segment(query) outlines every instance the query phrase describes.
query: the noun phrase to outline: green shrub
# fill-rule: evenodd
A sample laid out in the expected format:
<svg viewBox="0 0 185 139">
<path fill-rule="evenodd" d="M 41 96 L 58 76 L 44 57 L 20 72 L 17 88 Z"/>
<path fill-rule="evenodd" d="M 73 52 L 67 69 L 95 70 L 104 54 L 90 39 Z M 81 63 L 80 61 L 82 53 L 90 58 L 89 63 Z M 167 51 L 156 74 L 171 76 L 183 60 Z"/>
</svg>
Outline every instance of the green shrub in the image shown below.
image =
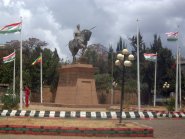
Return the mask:
<svg viewBox="0 0 185 139">
<path fill-rule="evenodd" d="M 6 93 L 2 96 L 1 100 L 3 104 L 3 108 L 2 106 L 3 109 L 9 109 L 7 110 L 14 109 L 18 109 L 19 97 L 18 95 L 14 95 L 13 92 L 13 90 L 12 89 L 8 89 Z"/>
<path fill-rule="evenodd" d="M 175 109 L 175 99 L 173 98 L 169 98 L 171 99 L 167 100 L 167 104 L 166 107 L 168 111 L 174 111 Z"/>
</svg>

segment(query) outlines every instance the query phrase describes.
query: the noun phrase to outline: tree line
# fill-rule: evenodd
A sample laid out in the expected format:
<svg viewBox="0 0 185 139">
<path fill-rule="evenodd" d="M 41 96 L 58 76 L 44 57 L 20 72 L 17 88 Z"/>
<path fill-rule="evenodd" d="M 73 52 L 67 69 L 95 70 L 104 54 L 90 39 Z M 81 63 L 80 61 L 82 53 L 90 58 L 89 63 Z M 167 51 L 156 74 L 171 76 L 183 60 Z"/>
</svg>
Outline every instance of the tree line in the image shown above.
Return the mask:
<svg viewBox="0 0 185 139">
<path fill-rule="evenodd" d="M 118 83 L 117 89 L 121 89 L 122 72 L 120 68 L 115 66 L 114 62 L 115 62 L 117 53 L 121 51 L 124 48 L 131 48 L 131 51 L 135 58 L 131 67 L 126 69 L 125 80 L 125 93 L 133 92 L 137 93 L 137 62 L 136 57 L 137 47 L 137 40 L 136 36 L 134 36 L 129 38 L 129 44 L 126 44 L 124 40 L 120 37 L 117 43 L 116 49 L 115 51 L 111 45 L 107 48 L 100 44 L 89 45 L 84 55 L 87 57 L 87 62 L 97 68 L 95 76 L 97 91 L 106 91 L 108 94 L 112 85 L 112 80 Z M 176 62 L 171 50 L 163 47 L 162 42 L 160 36 L 155 34 L 152 43 L 148 47 L 143 40 L 143 36 L 139 32 L 139 45 L 140 49 L 139 53 L 140 57 L 140 70 L 141 92 L 142 104 L 152 104 L 152 100 L 154 81 L 154 63 L 149 61 L 145 61 L 143 54 L 146 53 L 158 53 L 157 62 L 158 63 L 157 70 L 157 96 L 164 96 L 164 91 L 162 87 L 165 82 L 168 82 L 170 85 L 167 96 L 171 92 L 175 92 L 175 82 L 176 70 L 175 66 Z M 34 93 L 40 93 L 40 66 L 39 64 L 32 66 L 32 62 L 40 55 L 40 52 L 42 52 L 43 58 L 43 85 L 48 85 L 53 93 L 53 101 L 57 87 L 59 78 L 59 68 L 64 64 L 70 64 L 70 61 L 65 62 L 64 60 L 59 58 L 57 50 L 51 51 L 47 46 L 47 42 L 40 40 L 36 38 L 30 38 L 23 41 L 23 85 L 29 86 Z M 20 43 L 17 39 L 6 43 L 4 48 L 6 49 L 6 53 L 1 53 L 1 57 L 6 56 L 14 51 L 15 48 L 16 52 L 16 92 L 19 93 L 20 63 Z M 0 63 L 0 83 L 7 83 L 11 85 L 13 81 L 13 62 L 5 64 L 3 64 L 1 58 Z M 182 73 L 182 95 L 185 94 L 183 90 L 185 89 L 184 75 Z"/>
<path fill-rule="evenodd" d="M 23 68 L 22 72 L 23 76 L 23 87 L 25 86 L 29 86 L 30 90 L 31 88 L 32 93 L 40 93 L 40 64 L 32 65 L 32 63 L 35 59 L 39 57 L 41 52 L 42 52 L 43 70 L 43 85 L 51 86 L 50 87 L 51 92 L 55 93 L 58 83 L 59 76 L 58 69 L 60 65 L 60 58 L 59 58 L 57 50 L 52 51 L 48 48 L 47 47 L 47 42 L 39 40 L 40 39 L 34 38 L 30 38 L 28 39 L 23 41 L 22 43 L 23 53 L 22 58 L 23 56 Z M 6 53 L 1 53 L 0 70 L 0 83 L 9 84 L 10 89 L 11 88 L 13 81 L 13 62 L 8 63 L 4 64 L 3 63 L 2 57 L 6 56 L 13 52 L 15 49 L 16 53 L 16 59 L 15 57 L 16 66 L 15 64 L 16 70 L 16 75 L 15 80 L 16 84 L 16 90 L 17 94 L 19 94 L 20 72 L 20 41 L 16 40 L 15 40 L 6 43 L 3 50 Z"/>
<path fill-rule="evenodd" d="M 176 57 L 174 57 L 171 50 L 163 47 L 161 39 L 156 33 L 154 36 L 153 41 L 150 46 L 146 46 L 145 42 L 143 40 L 143 36 L 139 32 L 139 41 L 140 69 L 141 99 L 143 104 L 152 104 L 152 100 L 154 87 L 154 76 L 155 64 L 154 62 L 146 61 L 144 58 L 144 53 L 157 53 L 157 81 L 156 85 L 157 89 L 157 96 L 162 97 L 169 96 L 171 92 L 175 92 L 175 86 L 176 80 L 175 82 L 176 70 Z M 86 56 L 88 57 L 88 63 L 91 64 L 99 69 L 95 76 L 97 89 L 102 90 L 110 90 L 111 86 L 112 80 L 116 81 L 118 84 L 117 88 L 120 89 L 121 87 L 122 76 L 122 72 L 120 68 L 114 65 L 116 59 L 116 55 L 124 48 L 128 48 L 128 45 L 132 49 L 131 52 L 135 57 L 132 66 L 126 69 L 125 78 L 125 93 L 133 92 L 137 93 L 137 54 L 136 56 L 137 50 L 137 38 L 138 37 L 134 36 L 129 38 L 129 44 L 126 44 L 124 40 L 120 37 L 117 43 L 116 51 L 111 45 L 107 51 L 103 48 L 102 49 L 103 53 L 100 54 L 100 48 L 95 48 L 98 47 L 102 47 L 101 45 L 97 44 L 94 49 L 90 46 L 86 52 Z M 182 72 L 182 95 L 185 94 L 184 90 L 185 88 L 184 75 Z M 170 88 L 167 90 L 167 94 L 165 94 L 166 90 L 164 90 L 163 85 L 166 81 L 170 84 Z M 104 58 L 106 54 L 108 58 Z M 112 64 L 113 61 L 113 66 Z M 112 74 L 113 71 L 113 76 Z"/>
</svg>

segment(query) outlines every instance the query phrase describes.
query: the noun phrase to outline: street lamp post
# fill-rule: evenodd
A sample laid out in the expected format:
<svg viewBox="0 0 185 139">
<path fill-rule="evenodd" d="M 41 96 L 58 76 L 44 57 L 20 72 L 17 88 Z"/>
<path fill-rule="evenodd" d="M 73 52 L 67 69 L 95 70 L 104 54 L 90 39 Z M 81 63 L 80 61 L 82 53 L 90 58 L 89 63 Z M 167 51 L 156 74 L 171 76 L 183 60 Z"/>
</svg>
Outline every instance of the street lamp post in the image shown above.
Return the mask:
<svg viewBox="0 0 185 139">
<path fill-rule="evenodd" d="M 122 87 L 121 92 L 120 107 L 120 116 L 119 123 L 123 122 L 122 121 L 122 111 L 123 107 L 124 91 L 124 81 L 125 67 L 130 67 L 132 65 L 131 61 L 134 60 L 134 57 L 131 53 L 130 55 L 127 49 L 123 49 L 122 52 L 122 53 L 117 54 L 117 60 L 115 61 L 115 65 L 117 66 L 121 66 L 122 68 Z"/>
<path fill-rule="evenodd" d="M 170 86 L 171 85 L 167 83 L 169 82 L 165 82 L 163 85 L 163 89 L 166 90 L 165 93 L 166 91 L 166 99 L 167 101 L 167 88 L 168 90 Z"/>
<path fill-rule="evenodd" d="M 113 50 L 111 53 L 111 67 L 112 65 L 111 70 L 111 75 L 112 77 L 111 84 L 112 82 L 111 86 L 112 84 L 111 89 L 111 105 L 115 104 L 114 103 L 113 99 L 114 97 L 114 90 L 113 86 L 114 88 L 113 81 Z"/>
<path fill-rule="evenodd" d="M 138 98 L 138 110 L 140 113 L 141 101 L 140 94 L 141 96 L 140 87 L 140 62 L 139 58 L 140 60 L 139 51 L 139 21 L 137 18 L 137 84 Z"/>
<path fill-rule="evenodd" d="M 111 102 L 112 106 L 114 103 L 114 88 L 117 87 L 117 84 L 114 80 L 112 83 L 112 89 Z"/>
</svg>

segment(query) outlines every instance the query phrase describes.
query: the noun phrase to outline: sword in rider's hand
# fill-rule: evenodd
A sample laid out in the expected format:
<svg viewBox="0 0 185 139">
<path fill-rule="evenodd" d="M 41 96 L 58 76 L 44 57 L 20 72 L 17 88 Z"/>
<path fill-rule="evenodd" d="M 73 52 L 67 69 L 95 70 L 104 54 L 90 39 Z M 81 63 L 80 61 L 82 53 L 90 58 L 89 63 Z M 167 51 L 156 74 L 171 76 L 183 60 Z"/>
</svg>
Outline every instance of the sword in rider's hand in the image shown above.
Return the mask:
<svg viewBox="0 0 185 139">
<path fill-rule="evenodd" d="M 97 27 L 95 26 L 91 28 L 88 30 L 92 30 Z"/>
</svg>

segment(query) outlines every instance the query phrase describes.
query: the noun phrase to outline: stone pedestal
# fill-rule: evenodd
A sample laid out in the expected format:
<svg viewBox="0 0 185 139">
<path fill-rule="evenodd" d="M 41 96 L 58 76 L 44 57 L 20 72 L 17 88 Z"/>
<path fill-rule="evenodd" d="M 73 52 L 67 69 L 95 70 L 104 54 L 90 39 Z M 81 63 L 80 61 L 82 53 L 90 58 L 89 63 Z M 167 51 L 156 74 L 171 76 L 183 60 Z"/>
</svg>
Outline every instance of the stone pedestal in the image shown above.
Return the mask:
<svg viewBox="0 0 185 139">
<path fill-rule="evenodd" d="M 91 66 L 93 65 L 85 64 L 74 64 L 70 65 L 64 65 L 60 70 L 60 76 L 57 90 L 56 94 L 55 103 L 67 104 L 86 105 L 97 105 L 98 103 L 96 91 L 94 76 L 94 71 L 95 69 Z"/>
</svg>

